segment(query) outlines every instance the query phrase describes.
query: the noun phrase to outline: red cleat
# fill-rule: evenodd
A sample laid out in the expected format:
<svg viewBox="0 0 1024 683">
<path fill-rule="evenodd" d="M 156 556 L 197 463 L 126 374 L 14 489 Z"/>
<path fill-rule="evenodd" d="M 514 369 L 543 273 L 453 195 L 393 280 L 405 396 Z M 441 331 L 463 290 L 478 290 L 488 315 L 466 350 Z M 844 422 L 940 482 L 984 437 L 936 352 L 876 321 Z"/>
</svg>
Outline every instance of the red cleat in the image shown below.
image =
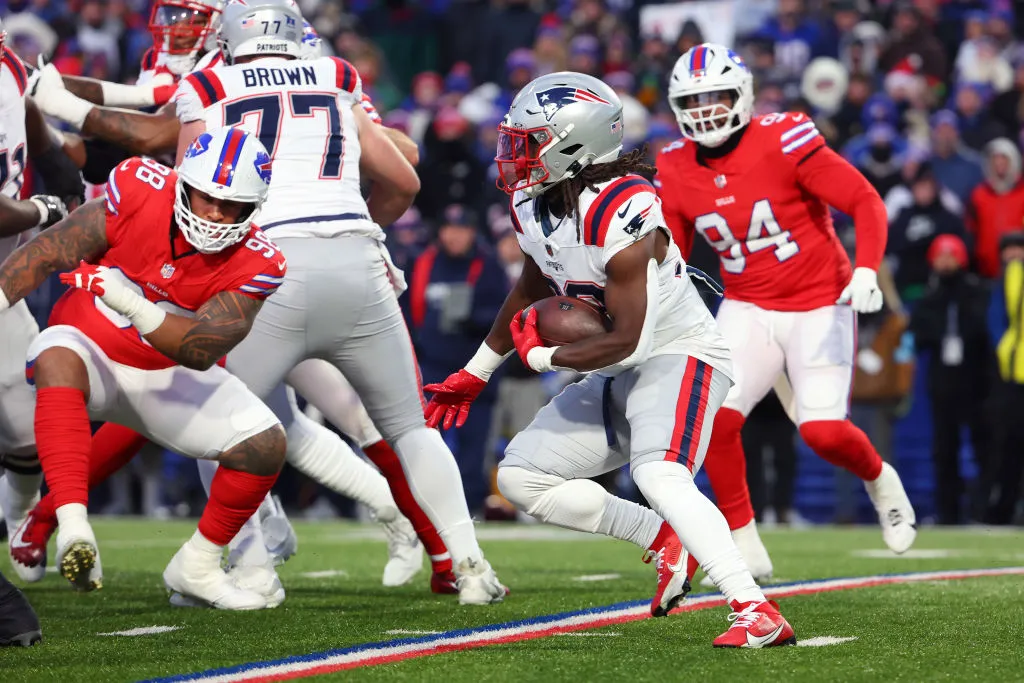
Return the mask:
<svg viewBox="0 0 1024 683">
<path fill-rule="evenodd" d="M 430 588 L 433 593 L 438 594 L 458 594 L 458 588 L 456 584 L 456 577 L 451 569 L 443 572 L 433 572 L 430 579 Z"/>
<path fill-rule="evenodd" d="M 697 567 L 697 562 L 683 547 L 675 532 L 665 523 L 654 545 L 646 553 L 643 560 L 646 564 L 655 559 L 658 577 L 657 588 L 651 604 L 651 612 L 654 617 L 665 616 L 682 601 L 691 589 L 691 581 Z"/>
<path fill-rule="evenodd" d="M 717 648 L 725 647 L 732 648 L 759 648 L 791 645 L 795 645 L 797 641 L 793 628 L 779 612 L 777 603 L 773 601 L 740 603 L 734 600 L 730 605 L 734 611 L 729 615 L 729 619 L 734 622 L 727 631 L 714 640 L 713 645 Z"/>
<path fill-rule="evenodd" d="M 49 517 L 37 512 L 37 508 L 33 508 L 10 540 L 10 553 L 12 560 L 26 567 L 34 567 L 45 565 L 47 544 L 50 538 L 57 529 L 57 521 L 55 516 Z"/>
</svg>

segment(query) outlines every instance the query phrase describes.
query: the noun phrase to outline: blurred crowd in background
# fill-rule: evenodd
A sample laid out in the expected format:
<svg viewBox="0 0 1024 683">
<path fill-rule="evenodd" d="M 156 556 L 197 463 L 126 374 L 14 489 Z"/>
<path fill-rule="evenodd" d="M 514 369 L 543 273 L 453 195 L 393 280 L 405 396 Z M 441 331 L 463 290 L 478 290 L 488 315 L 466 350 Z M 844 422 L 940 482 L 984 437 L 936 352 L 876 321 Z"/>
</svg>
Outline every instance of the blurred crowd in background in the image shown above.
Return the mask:
<svg viewBox="0 0 1024 683">
<path fill-rule="evenodd" d="M 623 99 L 626 148 L 647 148 L 650 157 L 680 134 L 664 96 L 668 76 L 678 56 L 704 40 L 730 44 L 745 58 L 755 75 L 757 113 L 797 110 L 811 114 L 825 138 L 874 183 L 889 209 L 888 265 L 898 294 L 879 315 L 861 317 L 851 413 L 886 459 L 899 467 L 919 518 L 949 525 L 968 521 L 1011 524 L 1019 513 L 1024 452 L 1024 340 L 1021 317 L 1024 298 L 1024 188 L 1020 150 L 1024 142 L 1024 37 L 1024 12 L 1008 0 L 709 0 L 661 4 L 630 0 L 297 0 L 329 51 L 351 61 L 387 125 L 403 130 L 420 145 L 422 190 L 413 209 L 389 230 L 389 248 L 412 285 L 403 299 L 426 381 L 439 381 L 463 365 L 484 336 L 522 262 L 503 195 L 494 185 L 495 128 L 518 89 L 540 74 L 567 69 L 599 76 Z M 10 47 L 31 65 L 44 53 L 65 73 L 130 83 L 151 40 L 145 26 L 150 6 L 145 0 L 8 0 L 2 13 Z M 782 523 L 871 521 L 862 486 L 809 455 L 775 399 L 770 395 L 749 419 L 744 433 L 754 505 L 761 521 Z M 514 357 L 477 403 L 464 430 L 445 434 L 459 459 L 471 507 L 484 516 L 505 513 L 492 491 L 491 472 L 506 439 L 526 425 L 545 400 L 572 376 L 534 377 Z M 143 476 L 140 496 L 127 476 L 114 483 L 106 508 L 112 512 L 194 513 L 199 494 L 193 467 L 156 452 L 134 466 Z M 292 472 L 281 480 L 286 504 L 311 516 L 354 513 Z M 713 275 L 718 269 L 716 256 L 701 243 L 690 261 Z M 845 217 L 836 215 L 837 230 L 852 251 L 854 230 Z M 43 292 L 32 302 L 43 319 L 56 292 Z M 606 481 L 607 486 L 628 487 L 628 476 Z"/>
</svg>

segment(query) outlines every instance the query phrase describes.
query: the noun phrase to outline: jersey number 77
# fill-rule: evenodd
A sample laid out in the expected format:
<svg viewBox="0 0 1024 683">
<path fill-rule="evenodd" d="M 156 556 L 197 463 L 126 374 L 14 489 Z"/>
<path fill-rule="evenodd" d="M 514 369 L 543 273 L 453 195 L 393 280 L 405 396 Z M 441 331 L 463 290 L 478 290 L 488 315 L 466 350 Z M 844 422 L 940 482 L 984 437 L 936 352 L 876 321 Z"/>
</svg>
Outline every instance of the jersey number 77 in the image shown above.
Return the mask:
<svg viewBox="0 0 1024 683">
<path fill-rule="evenodd" d="M 224 125 L 235 125 L 241 123 L 245 117 L 255 114 L 258 118 L 257 136 L 273 158 L 276 157 L 283 115 L 283 98 L 288 100 L 289 115 L 296 118 L 313 118 L 320 112 L 325 115 L 328 128 L 323 159 L 319 174 L 319 179 L 341 179 L 342 173 L 344 146 L 343 127 L 336 96 L 329 93 L 292 92 L 256 95 L 244 98 L 228 103 L 224 106 Z"/>
</svg>

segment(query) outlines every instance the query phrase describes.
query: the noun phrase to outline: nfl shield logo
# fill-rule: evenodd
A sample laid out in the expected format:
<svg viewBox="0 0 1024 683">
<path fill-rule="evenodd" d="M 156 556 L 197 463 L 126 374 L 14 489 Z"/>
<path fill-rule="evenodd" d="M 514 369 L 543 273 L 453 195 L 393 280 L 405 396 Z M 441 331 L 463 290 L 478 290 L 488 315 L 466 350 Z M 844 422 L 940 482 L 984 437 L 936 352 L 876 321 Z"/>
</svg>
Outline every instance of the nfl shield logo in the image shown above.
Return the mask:
<svg viewBox="0 0 1024 683">
<path fill-rule="evenodd" d="M 175 267 L 171 264 L 165 263 L 161 268 L 160 272 L 161 276 L 165 279 L 169 279 L 173 275 L 175 271 Z"/>
<path fill-rule="evenodd" d="M 545 248 L 549 257 L 553 257 L 553 250 L 551 246 L 547 244 L 545 244 Z"/>
<path fill-rule="evenodd" d="M 725 187 L 727 182 L 725 175 L 717 175 L 714 180 L 715 185 L 720 189 Z"/>
</svg>

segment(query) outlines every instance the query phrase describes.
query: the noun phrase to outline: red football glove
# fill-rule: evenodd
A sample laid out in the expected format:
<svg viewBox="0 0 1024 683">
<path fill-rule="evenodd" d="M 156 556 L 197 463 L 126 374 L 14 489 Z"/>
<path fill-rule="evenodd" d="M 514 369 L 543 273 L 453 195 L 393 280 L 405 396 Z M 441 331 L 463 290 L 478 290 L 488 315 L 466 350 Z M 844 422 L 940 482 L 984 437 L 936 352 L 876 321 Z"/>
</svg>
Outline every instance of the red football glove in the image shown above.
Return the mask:
<svg viewBox="0 0 1024 683">
<path fill-rule="evenodd" d="M 101 297 L 106 294 L 105 285 L 107 284 L 104 280 L 108 271 L 107 267 L 90 264 L 84 261 L 80 261 L 79 267 L 72 271 L 60 274 L 59 279 L 63 284 L 86 290 Z"/>
<path fill-rule="evenodd" d="M 461 368 L 457 373 L 452 374 L 442 383 L 427 384 L 423 389 L 434 394 L 425 408 L 426 425 L 434 429 L 443 422 L 443 429 L 449 429 L 454 422 L 456 427 L 461 427 L 467 419 L 471 404 L 486 386 L 486 382 Z"/>
<path fill-rule="evenodd" d="M 518 354 L 524 365 L 532 368 L 528 360 L 528 354 L 533 348 L 545 346 L 537 329 L 537 310 L 531 307 L 514 316 L 510 325 L 511 334 Z"/>
<path fill-rule="evenodd" d="M 172 99 L 177 89 L 177 84 L 171 84 L 153 87 L 154 106 L 162 106 Z"/>
</svg>

